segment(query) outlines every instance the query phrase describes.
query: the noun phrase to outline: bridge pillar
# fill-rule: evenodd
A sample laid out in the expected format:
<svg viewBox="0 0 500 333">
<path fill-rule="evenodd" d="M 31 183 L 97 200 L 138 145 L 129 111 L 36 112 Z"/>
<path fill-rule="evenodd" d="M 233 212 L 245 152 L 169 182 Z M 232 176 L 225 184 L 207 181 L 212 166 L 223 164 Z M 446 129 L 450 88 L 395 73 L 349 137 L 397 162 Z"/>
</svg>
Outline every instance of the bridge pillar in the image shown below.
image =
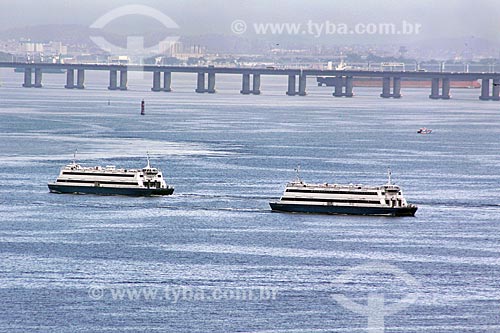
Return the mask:
<svg viewBox="0 0 500 333">
<path fill-rule="evenodd" d="M 445 77 L 443 78 L 432 78 L 431 85 L 431 93 L 429 96 L 430 99 L 450 99 L 450 79 Z M 440 85 L 441 87 L 441 95 L 440 92 Z"/>
<path fill-rule="evenodd" d="M 110 77 L 108 89 L 111 90 L 116 90 L 117 88 L 117 70 L 110 70 Z"/>
<path fill-rule="evenodd" d="M 79 89 L 83 89 L 85 88 L 84 83 L 85 73 L 83 69 L 78 69 L 77 72 L 77 83 L 76 88 Z"/>
<path fill-rule="evenodd" d="M 334 91 L 332 95 L 335 97 L 352 97 L 354 96 L 353 91 L 353 77 L 351 76 L 345 76 L 347 77 L 339 76 L 335 76 L 337 77 L 333 77 L 333 81 Z M 344 88 L 345 86 L 345 90 L 344 92 Z"/>
<path fill-rule="evenodd" d="M 212 72 L 208 73 L 208 82 L 207 89 L 206 91 L 210 94 L 212 94 L 216 92 L 215 87 L 215 72 Z"/>
<path fill-rule="evenodd" d="M 260 74 L 253 74 L 253 84 L 251 93 L 255 95 L 259 95 L 260 93 L 260 78 L 261 78 Z"/>
<path fill-rule="evenodd" d="M 294 75 L 288 75 L 288 88 L 286 94 L 286 95 L 290 96 L 294 96 L 297 94 L 296 89 L 296 76 Z"/>
<path fill-rule="evenodd" d="M 383 77 L 382 88 L 382 94 L 380 94 L 380 97 L 385 98 L 401 98 L 401 79 L 400 77 L 396 77 L 392 78 L 392 94 L 391 91 L 391 77 Z"/>
<path fill-rule="evenodd" d="M 120 73 L 120 84 L 119 89 L 123 91 L 126 90 L 127 90 L 128 74 L 127 70 L 121 70 Z"/>
<path fill-rule="evenodd" d="M 500 79 L 496 78 L 497 79 L 493 79 L 493 81 L 492 94 L 491 99 L 495 101 L 499 101 L 500 99 Z"/>
<path fill-rule="evenodd" d="M 392 97 L 395 98 L 401 98 L 401 78 L 399 77 L 394 77 L 393 80 L 393 90 Z"/>
<path fill-rule="evenodd" d="M 163 86 L 162 91 L 167 92 L 171 92 L 171 72 L 167 71 L 166 71 L 162 74 L 164 74 Z"/>
<path fill-rule="evenodd" d="M 450 99 L 450 79 L 448 78 L 443 78 L 442 81 L 442 90 L 441 99 Z"/>
<path fill-rule="evenodd" d="M 479 98 L 481 100 L 489 100 L 491 99 L 490 94 L 490 79 L 482 79 L 481 88 L 481 94 Z"/>
<path fill-rule="evenodd" d="M 438 99 L 440 98 L 439 91 L 440 79 L 438 78 L 432 78 L 431 85 L 431 93 L 429 96 L 430 99 Z"/>
<path fill-rule="evenodd" d="M 197 87 L 195 91 L 195 92 L 199 93 L 203 93 L 206 92 L 205 85 L 205 73 L 201 72 L 200 71 L 197 75 Z"/>
<path fill-rule="evenodd" d="M 67 79 L 65 87 L 67 89 L 71 89 L 75 88 L 74 81 L 74 69 L 67 68 Z"/>
<path fill-rule="evenodd" d="M 345 97 L 352 97 L 354 96 L 353 91 L 353 77 L 351 76 L 347 76 L 346 79 L 345 84 L 346 82 L 345 89 Z"/>
<path fill-rule="evenodd" d="M 24 70 L 24 82 L 22 86 L 27 88 L 32 87 L 32 69 L 27 67 Z"/>
<path fill-rule="evenodd" d="M 154 71 L 153 74 L 153 86 L 151 89 L 152 91 L 157 92 L 161 90 L 161 72 L 157 71 Z"/>
<path fill-rule="evenodd" d="M 298 95 L 301 96 L 305 96 L 307 95 L 306 90 L 307 77 L 306 74 L 301 73 L 299 76 L 299 88 Z"/>
<path fill-rule="evenodd" d="M 391 97 L 390 90 L 390 85 L 391 81 L 390 77 L 383 77 L 383 82 L 382 93 L 380 96 L 380 97 L 385 98 L 389 98 Z"/>
<path fill-rule="evenodd" d="M 40 68 L 35 68 L 35 76 L 34 87 L 37 88 L 41 88 L 42 86 L 42 69 Z"/>
<path fill-rule="evenodd" d="M 246 95 L 251 93 L 250 88 L 250 74 L 246 74 L 246 73 L 242 75 L 242 88 L 240 91 L 240 93 Z M 255 81 L 255 76 L 254 78 L 254 83 Z"/>
<path fill-rule="evenodd" d="M 334 91 L 333 96 L 336 97 L 341 97 L 344 95 L 343 92 L 343 77 L 341 76 L 336 76 L 334 79 Z"/>
</svg>

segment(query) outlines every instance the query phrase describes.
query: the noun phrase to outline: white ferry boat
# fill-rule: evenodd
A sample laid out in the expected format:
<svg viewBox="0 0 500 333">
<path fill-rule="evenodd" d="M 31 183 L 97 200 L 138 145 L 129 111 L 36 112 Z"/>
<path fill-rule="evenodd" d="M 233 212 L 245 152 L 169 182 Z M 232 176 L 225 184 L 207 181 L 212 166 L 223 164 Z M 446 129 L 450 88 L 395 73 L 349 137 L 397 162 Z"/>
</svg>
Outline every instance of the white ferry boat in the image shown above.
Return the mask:
<svg viewBox="0 0 500 333">
<path fill-rule="evenodd" d="M 110 195 L 144 196 L 161 195 L 170 195 L 174 192 L 174 188 L 166 184 L 161 170 L 150 166 L 149 155 L 147 161 L 147 166 L 141 169 L 118 169 L 114 166 L 106 166 L 84 167 L 76 163 L 75 160 L 70 164 L 62 168 L 58 177 L 54 183 L 47 184 L 51 193 L 70 193 L 87 194 Z"/>
<path fill-rule="evenodd" d="M 349 185 L 327 184 L 310 184 L 304 183 L 298 176 L 296 180 L 287 184 L 283 195 L 279 201 L 270 203 L 272 211 L 289 212 L 333 214 L 364 215 L 399 216 L 413 216 L 418 208 L 416 205 L 408 204 L 405 198 L 400 187 L 391 183 L 391 175 L 389 170 L 389 176 L 388 183 L 380 186 Z"/>
</svg>

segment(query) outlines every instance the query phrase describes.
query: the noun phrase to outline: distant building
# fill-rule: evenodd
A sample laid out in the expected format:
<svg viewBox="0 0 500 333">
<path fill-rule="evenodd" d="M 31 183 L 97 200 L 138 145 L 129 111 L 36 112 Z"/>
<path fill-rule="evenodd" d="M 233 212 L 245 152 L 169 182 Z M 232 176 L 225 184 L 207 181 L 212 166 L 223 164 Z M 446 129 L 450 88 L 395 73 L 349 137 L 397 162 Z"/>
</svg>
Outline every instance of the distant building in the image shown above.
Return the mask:
<svg viewBox="0 0 500 333">
<path fill-rule="evenodd" d="M 206 47 L 199 45 L 193 45 L 187 46 L 180 42 L 161 42 L 159 45 L 159 53 L 167 57 L 174 57 L 180 59 L 186 60 L 189 58 L 199 58 L 203 57 L 206 53 Z"/>
<path fill-rule="evenodd" d="M 48 43 L 44 43 L 28 40 L 30 39 L 21 39 L 13 44 L 11 43 L 5 45 L 6 51 L 16 54 L 20 55 L 24 55 L 28 54 L 32 56 L 39 55 L 51 56 L 68 55 L 68 47 L 61 42 L 53 41 Z"/>
<path fill-rule="evenodd" d="M 111 64 L 118 64 L 122 65 L 129 64 L 130 62 L 130 58 L 127 56 L 123 56 L 112 56 L 108 57 L 108 62 Z"/>
<path fill-rule="evenodd" d="M 57 55 L 64 55 L 68 54 L 68 47 L 62 44 L 64 43 L 60 42 L 56 42 L 52 41 L 47 44 L 44 45 L 44 53 L 48 54 Z"/>
<path fill-rule="evenodd" d="M 183 44 L 180 42 L 178 42 L 164 41 L 159 43 L 159 53 L 166 56 L 170 57 L 174 57 L 178 54 L 183 52 Z"/>
<path fill-rule="evenodd" d="M 38 43 L 29 41 L 21 41 L 19 45 L 18 53 L 43 53 L 44 51 L 44 46 L 42 43 Z"/>
</svg>

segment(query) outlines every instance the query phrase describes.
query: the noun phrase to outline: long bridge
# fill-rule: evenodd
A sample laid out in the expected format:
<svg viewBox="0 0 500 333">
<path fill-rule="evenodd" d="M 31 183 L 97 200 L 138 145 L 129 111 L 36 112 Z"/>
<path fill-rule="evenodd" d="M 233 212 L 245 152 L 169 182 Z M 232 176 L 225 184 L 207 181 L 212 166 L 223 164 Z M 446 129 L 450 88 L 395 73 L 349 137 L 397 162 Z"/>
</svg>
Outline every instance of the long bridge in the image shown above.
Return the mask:
<svg viewBox="0 0 500 333">
<path fill-rule="evenodd" d="M 401 98 L 401 80 L 413 78 L 431 81 L 430 99 L 450 99 L 450 82 L 456 80 L 481 80 L 480 100 L 500 100 L 500 73 L 468 72 L 442 72 L 342 70 L 299 69 L 256 68 L 216 67 L 212 66 L 200 67 L 151 65 L 89 64 L 62 64 L 40 63 L 0 62 L 0 68 L 17 68 L 24 72 L 24 81 L 22 86 L 28 88 L 42 88 L 42 73 L 57 70 L 66 71 L 66 83 L 64 87 L 68 89 L 85 89 L 85 71 L 109 71 L 109 90 L 127 90 L 128 72 L 151 72 L 153 77 L 151 90 L 157 92 L 171 92 L 172 73 L 197 73 L 195 92 L 200 93 L 216 93 L 216 74 L 224 74 L 241 75 L 242 81 L 240 94 L 260 94 L 261 75 L 279 75 L 288 77 L 288 83 L 286 94 L 290 96 L 303 96 L 307 95 L 306 85 L 307 77 L 332 77 L 334 82 L 332 95 L 336 97 L 353 97 L 353 79 L 357 77 L 368 78 L 380 78 L 382 89 L 380 97 L 385 98 Z"/>
</svg>

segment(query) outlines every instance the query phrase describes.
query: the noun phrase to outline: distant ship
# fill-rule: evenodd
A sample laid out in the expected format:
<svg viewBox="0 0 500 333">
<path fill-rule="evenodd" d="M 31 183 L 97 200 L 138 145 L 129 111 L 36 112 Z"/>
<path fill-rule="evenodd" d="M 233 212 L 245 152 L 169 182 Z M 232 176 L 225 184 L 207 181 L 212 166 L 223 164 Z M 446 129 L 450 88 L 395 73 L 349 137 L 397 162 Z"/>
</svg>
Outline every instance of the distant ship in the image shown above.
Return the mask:
<svg viewBox="0 0 500 333">
<path fill-rule="evenodd" d="M 297 180 L 287 184 L 283 195 L 279 201 L 270 203 L 272 211 L 287 212 L 333 214 L 356 215 L 404 216 L 414 216 L 418 208 L 416 205 L 408 204 L 403 195 L 400 187 L 391 183 L 390 170 L 388 184 L 378 186 L 348 185 L 326 184 L 310 184 L 304 183 L 298 176 Z"/>
<path fill-rule="evenodd" d="M 106 166 L 84 167 L 78 164 L 74 161 L 70 164 L 62 168 L 56 182 L 47 184 L 51 193 L 65 193 L 86 194 L 109 195 L 143 196 L 164 195 L 170 195 L 174 192 L 174 188 L 166 184 L 161 170 L 150 166 L 149 157 L 147 158 L 147 166 L 141 169 L 118 169 L 113 166 Z"/>
<path fill-rule="evenodd" d="M 431 79 L 425 78 L 411 78 L 401 78 L 401 88 L 431 88 L 432 83 Z M 382 78 L 370 77 L 358 77 L 354 77 L 352 82 L 354 87 L 382 87 Z M 464 88 L 473 89 L 480 88 L 481 84 L 476 80 L 450 80 L 450 88 Z M 335 78 L 331 76 L 317 76 L 317 82 L 318 86 L 335 86 Z"/>
<path fill-rule="evenodd" d="M 432 84 L 431 80 L 427 78 L 413 77 L 403 77 L 401 80 L 401 88 L 431 88 Z M 365 77 L 357 76 L 352 79 L 353 87 L 382 87 L 382 78 L 376 77 Z M 477 80 L 450 80 L 450 88 L 480 88 L 482 84 Z M 317 76 L 317 82 L 318 86 L 335 86 L 335 76 Z M 334 69 L 340 71 L 341 70 L 353 70 L 353 67 L 348 65 L 343 60 L 334 68 L 330 62 L 327 69 L 330 70 Z M 419 70 L 420 72 L 426 70 Z"/>
</svg>

